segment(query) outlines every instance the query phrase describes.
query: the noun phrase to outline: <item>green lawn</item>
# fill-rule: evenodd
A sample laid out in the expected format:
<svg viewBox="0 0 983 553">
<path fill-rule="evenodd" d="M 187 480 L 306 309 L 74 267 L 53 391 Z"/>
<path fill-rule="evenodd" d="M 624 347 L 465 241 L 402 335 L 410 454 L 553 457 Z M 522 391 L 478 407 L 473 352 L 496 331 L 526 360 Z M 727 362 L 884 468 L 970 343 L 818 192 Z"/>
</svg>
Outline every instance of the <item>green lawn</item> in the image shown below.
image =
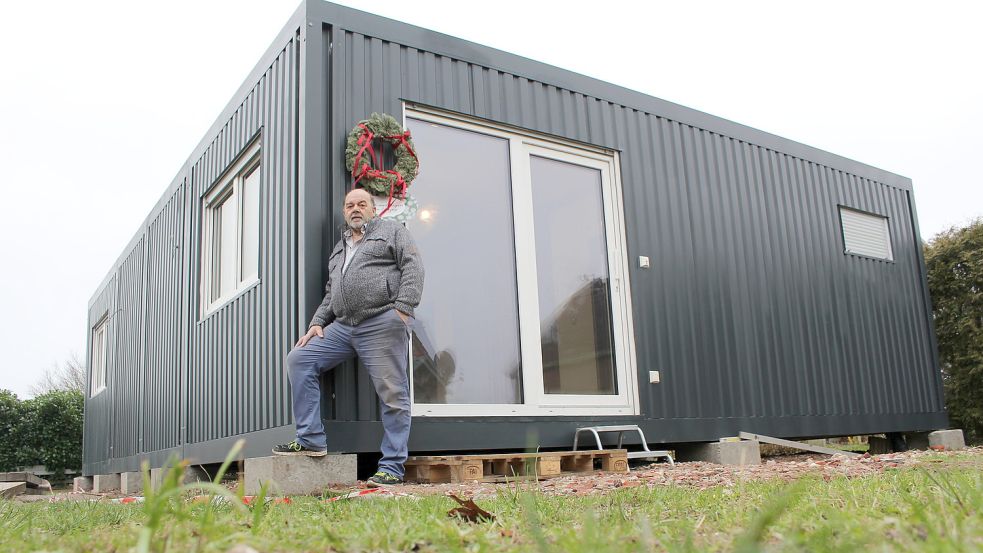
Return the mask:
<svg viewBox="0 0 983 553">
<path fill-rule="evenodd" d="M 320 498 L 295 498 L 291 504 L 270 504 L 267 509 L 188 503 L 175 483 L 142 504 L 121 505 L 97 502 L 24 504 L 0 500 L 0 548 L 4 551 L 66 550 L 71 551 L 224 551 L 243 543 L 261 551 L 671 551 L 858 551 L 983 551 L 983 466 L 979 455 L 948 455 L 914 468 L 902 468 L 853 479 L 806 477 L 792 484 L 778 480 L 756 481 L 705 490 L 674 486 L 635 487 L 587 497 L 546 496 L 521 486 L 502 486 L 497 498 L 478 500 L 479 505 L 497 516 L 495 522 L 469 523 L 446 515 L 456 504 L 446 497 L 386 498 L 326 502 Z"/>
</svg>

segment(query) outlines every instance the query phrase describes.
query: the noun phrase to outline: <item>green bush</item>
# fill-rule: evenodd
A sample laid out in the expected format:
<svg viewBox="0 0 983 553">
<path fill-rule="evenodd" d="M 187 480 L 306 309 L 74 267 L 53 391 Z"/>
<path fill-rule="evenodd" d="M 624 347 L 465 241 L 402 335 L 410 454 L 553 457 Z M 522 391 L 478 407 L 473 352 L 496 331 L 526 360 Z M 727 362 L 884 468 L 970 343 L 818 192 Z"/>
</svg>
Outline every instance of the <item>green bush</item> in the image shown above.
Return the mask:
<svg viewBox="0 0 983 553">
<path fill-rule="evenodd" d="M 983 440 L 983 218 L 961 228 L 953 228 L 934 237 L 925 247 L 928 285 L 931 294 L 947 407 L 953 427 L 962 428 L 968 441 L 975 443 Z"/>
<path fill-rule="evenodd" d="M 24 401 L 19 400 L 16 395 L 7 390 L 0 390 L 0 435 L 9 436 L 0 452 L 0 471 L 12 471 L 18 466 L 44 465 L 57 475 L 62 475 L 65 469 L 80 469 L 82 464 L 82 439 L 84 398 L 79 391 L 52 391 Z"/>
<path fill-rule="evenodd" d="M 0 471 L 11 471 L 18 465 L 22 464 L 19 459 L 20 445 L 23 441 L 22 433 L 24 429 L 25 409 L 24 403 L 18 399 L 14 393 L 8 390 L 0 390 L 0 436 L 4 436 L 3 447 L 0 447 Z"/>
</svg>

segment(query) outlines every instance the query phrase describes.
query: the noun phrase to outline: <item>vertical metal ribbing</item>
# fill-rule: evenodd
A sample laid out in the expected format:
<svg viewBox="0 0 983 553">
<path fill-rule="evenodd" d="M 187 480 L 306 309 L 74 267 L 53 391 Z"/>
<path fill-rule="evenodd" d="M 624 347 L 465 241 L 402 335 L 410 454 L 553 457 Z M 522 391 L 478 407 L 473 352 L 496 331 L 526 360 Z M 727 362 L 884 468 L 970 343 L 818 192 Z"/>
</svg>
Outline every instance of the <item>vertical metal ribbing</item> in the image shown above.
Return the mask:
<svg viewBox="0 0 983 553">
<path fill-rule="evenodd" d="M 348 85 L 336 105 L 349 122 L 391 105 L 397 89 L 408 100 L 621 150 L 630 253 L 653 256 L 654 268 L 643 272 L 632 269 L 633 287 L 638 358 L 664 372 L 662 385 L 641 388 L 647 411 L 668 418 L 791 417 L 910 412 L 916 402 L 896 376 L 914 371 L 920 339 L 909 331 L 920 310 L 870 285 L 884 280 L 896 288 L 908 283 L 888 264 L 843 255 L 836 204 L 850 201 L 906 221 L 896 188 L 778 151 L 531 79 L 425 51 L 348 31 L 337 55 L 347 64 Z M 360 94 L 363 86 L 382 93 Z M 393 64 L 400 64 L 398 88 Z M 910 236 L 898 235 L 898 242 L 910 242 Z"/>
<path fill-rule="evenodd" d="M 283 317 L 293 317 L 296 293 L 296 250 L 292 233 L 296 232 L 293 189 L 296 185 L 295 129 L 297 88 L 297 40 L 292 40 L 281 52 L 213 140 L 193 164 L 188 213 L 192 231 L 187 241 L 194 267 L 189 276 L 189 290 L 194 294 L 187 319 L 191 328 L 188 398 L 189 442 L 196 443 L 285 424 L 286 389 L 282 376 L 282 360 L 293 330 Z M 261 152 L 260 283 L 202 319 L 198 295 L 200 284 L 200 197 L 236 160 L 245 147 L 261 133 Z"/>
<path fill-rule="evenodd" d="M 182 284 L 181 280 L 183 225 L 183 186 L 177 188 L 147 229 L 146 296 L 142 331 L 144 346 L 142 359 L 144 382 L 142 393 L 141 433 L 144 453 L 178 446 L 179 409 L 181 389 L 179 383 L 181 306 Z"/>
</svg>

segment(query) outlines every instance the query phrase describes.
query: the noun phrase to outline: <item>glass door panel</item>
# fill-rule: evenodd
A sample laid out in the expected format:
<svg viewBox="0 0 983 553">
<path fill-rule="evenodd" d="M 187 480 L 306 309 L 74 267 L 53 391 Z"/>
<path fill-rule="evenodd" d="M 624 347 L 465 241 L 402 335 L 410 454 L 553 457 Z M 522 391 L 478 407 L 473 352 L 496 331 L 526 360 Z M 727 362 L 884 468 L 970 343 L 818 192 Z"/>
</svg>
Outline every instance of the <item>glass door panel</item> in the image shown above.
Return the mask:
<svg viewBox="0 0 983 553">
<path fill-rule="evenodd" d="M 418 404 L 517 404 L 522 402 L 522 387 L 510 169 L 509 140 L 407 117 L 406 121 L 421 161 L 421 172 L 409 191 L 418 202 L 418 212 L 407 223 L 425 261 L 426 283 L 422 302 L 416 312 L 412 350 L 414 402 Z"/>
<path fill-rule="evenodd" d="M 531 185 L 541 341 L 543 390 L 545 394 L 588 395 L 617 395 L 618 391 L 614 356 L 610 281 L 601 173 L 599 169 L 533 155 L 530 159 Z"/>
</svg>

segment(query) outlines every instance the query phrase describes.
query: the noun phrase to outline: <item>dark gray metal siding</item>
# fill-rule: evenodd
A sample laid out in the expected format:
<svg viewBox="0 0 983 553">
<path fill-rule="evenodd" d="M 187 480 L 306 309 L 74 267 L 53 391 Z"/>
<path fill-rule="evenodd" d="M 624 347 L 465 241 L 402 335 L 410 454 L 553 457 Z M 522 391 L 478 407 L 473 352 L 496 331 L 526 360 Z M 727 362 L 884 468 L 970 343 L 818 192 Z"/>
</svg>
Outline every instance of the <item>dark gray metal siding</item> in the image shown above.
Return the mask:
<svg viewBox="0 0 983 553">
<path fill-rule="evenodd" d="M 617 150 L 621 155 L 642 414 L 645 419 L 680 422 L 671 433 L 677 439 L 714 439 L 713 432 L 742 425 L 785 435 L 861 432 L 893 419 L 900 425 L 912 425 L 911 415 L 925 415 L 923 425 L 945 420 L 920 267 L 921 253 L 907 179 L 655 99 L 634 107 L 531 78 L 536 73 L 568 82 L 579 76 L 439 35 L 318 2 L 311 7 L 323 17 L 327 74 L 323 79 L 328 102 L 325 185 L 331 188 L 329 241 L 337 240 L 338 206 L 348 181 L 343 165 L 344 138 L 352 123 L 376 111 L 401 114 L 403 100 Z M 844 254 L 837 206 L 846 205 L 888 216 L 896 260 L 888 263 Z M 335 418 L 348 421 L 376 419 L 370 389 L 351 366 L 334 376 Z M 584 89 L 609 89 L 609 98 L 636 94 L 580 76 Z M 639 254 L 651 257 L 654 268 L 645 271 L 633 265 Z M 648 385 L 648 370 L 661 370 L 662 384 Z M 524 76 L 501 69 L 508 64 L 527 71 Z"/>
<path fill-rule="evenodd" d="M 171 454 L 184 455 L 206 462 L 211 461 L 198 445 L 233 436 L 280 427 L 290 423 L 288 389 L 282 361 L 297 333 L 297 196 L 301 43 L 299 37 L 300 20 L 296 15 L 250 80 L 217 123 L 170 186 L 90 302 L 89 352 L 91 348 L 91 329 L 104 313 L 110 313 L 107 390 L 86 402 L 83 466 L 86 474 L 138 469 L 142 458 L 159 467 Z M 201 197 L 253 139 L 261 142 L 260 241 L 259 282 L 207 316 L 202 316 L 199 293 Z"/>
<path fill-rule="evenodd" d="M 141 365 L 143 326 L 143 299 L 145 239 L 141 237 L 136 243 L 117 271 L 117 306 L 113 315 L 115 326 L 112 336 L 115 342 L 112 369 L 107 378 L 107 390 L 111 402 L 110 415 L 110 446 L 111 458 L 120 459 L 140 452 L 140 439 L 141 405 L 139 392 L 143 387 Z"/>
<path fill-rule="evenodd" d="M 771 417 L 927 413 L 943 410 L 918 271 L 920 249 L 910 215 L 909 192 L 673 121 L 637 114 L 625 130 L 638 129 L 641 147 L 624 149 L 623 166 L 631 253 L 653 256 L 652 271 L 633 269 L 632 281 L 640 365 L 662 371 L 663 384 L 651 386 L 646 412 L 657 418 Z M 895 264 L 844 254 L 838 216 L 840 204 L 888 215 L 896 253 Z"/>
<path fill-rule="evenodd" d="M 117 326 L 115 316 L 117 301 L 117 277 L 114 271 L 107 278 L 89 304 L 87 336 L 88 354 L 87 360 L 88 374 L 87 385 L 85 390 L 86 398 L 84 406 L 83 465 L 89 474 L 89 467 L 104 467 L 110 455 L 110 420 L 112 403 L 108 389 L 90 398 L 93 366 L 92 361 L 92 345 L 93 331 L 103 317 L 107 317 L 107 349 L 106 353 L 107 379 L 115 362 L 115 334 Z"/>
<path fill-rule="evenodd" d="M 187 443 L 197 443 L 283 425 L 290 422 L 287 382 L 282 361 L 296 337 L 297 257 L 296 229 L 297 225 L 297 142 L 299 41 L 295 38 L 286 45 L 222 129 L 192 165 L 189 192 L 186 207 L 191 216 L 189 248 L 191 265 L 188 293 L 192 299 L 185 323 L 191 331 L 189 345 Z M 210 187 L 234 162 L 237 157 L 257 136 L 261 144 L 260 283 L 202 319 L 199 297 L 200 281 L 200 199 Z"/>
<path fill-rule="evenodd" d="M 145 376 L 142 391 L 142 451 L 166 450 L 180 445 L 181 407 L 182 317 L 182 303 L 186 298 L 183 264 L 185 183 L 182 178 L 181 184 L 167 200 L 160 211 L 148 226 L 146 231 L 147 249 L 146 307 L 143 325 L 145 349 L 143 372 Z"/>
</svg>

